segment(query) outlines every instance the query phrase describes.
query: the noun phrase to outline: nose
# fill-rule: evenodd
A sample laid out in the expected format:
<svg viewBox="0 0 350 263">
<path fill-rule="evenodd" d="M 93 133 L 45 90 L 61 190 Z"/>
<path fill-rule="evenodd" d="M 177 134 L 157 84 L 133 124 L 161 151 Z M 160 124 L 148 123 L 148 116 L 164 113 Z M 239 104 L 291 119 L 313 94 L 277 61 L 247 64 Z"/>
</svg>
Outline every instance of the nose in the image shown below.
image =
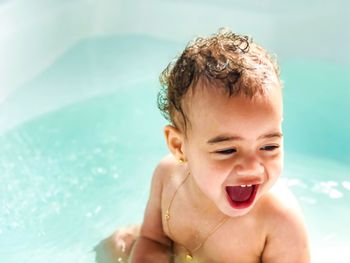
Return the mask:
<svg viewBox="0 0 350 263">
<path fill-rule="evenodd" d="M 238 161 L 235 166 L 235 173 L 239 176 L 258 176 L 264 173 L 264 167 L 258 159 L 259 158 L 257 158 L 253 156 L 248 156 L 250 157 L 243 157 L 239 160 Z"/>
</svg>

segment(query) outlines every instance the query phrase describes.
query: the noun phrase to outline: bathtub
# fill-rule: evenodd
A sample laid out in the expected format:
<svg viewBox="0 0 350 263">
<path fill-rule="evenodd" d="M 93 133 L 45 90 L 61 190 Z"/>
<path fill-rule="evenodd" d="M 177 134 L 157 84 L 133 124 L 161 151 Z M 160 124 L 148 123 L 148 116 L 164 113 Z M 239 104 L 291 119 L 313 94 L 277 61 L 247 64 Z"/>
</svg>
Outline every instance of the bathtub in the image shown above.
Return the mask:
<svg viewBox="0 0 350 263">
<path fill-rule="evenodd" d="M 273 0 L 262 3 L 258 1 L 143 1 L 76 1 L 13 1 L 0 1 L 0 134 L 0 259 L 5 262 L 96 262 L 94 247 L 117 228 L 124 225 L 141 222 L 149 191 L 151 173 L 158 161 L 167 151 L 161 128 L 166 124 L 156 107 L 159 73 L 184 47 L 192 37 L 214 33 L 219 27 L 226 26 L 238 32 L 252 35 L 255 41 L 277 54 L 282 71 L 284 102 L 285 167 L 282 178 L 296 195 L 303 209 L 311 244 L 312 262 L 344 262 L 350 245 L 349 211 L 350 191 L 350 123 L 348 115 L 350 96 L 350 53 L 346 51 L 350 42 L 350 36 L 343 27 L 350 22 L 346 12 L 350 6 L 344 1 L 303 2 L 298 0 L 287 5 Z"/>
</svg>

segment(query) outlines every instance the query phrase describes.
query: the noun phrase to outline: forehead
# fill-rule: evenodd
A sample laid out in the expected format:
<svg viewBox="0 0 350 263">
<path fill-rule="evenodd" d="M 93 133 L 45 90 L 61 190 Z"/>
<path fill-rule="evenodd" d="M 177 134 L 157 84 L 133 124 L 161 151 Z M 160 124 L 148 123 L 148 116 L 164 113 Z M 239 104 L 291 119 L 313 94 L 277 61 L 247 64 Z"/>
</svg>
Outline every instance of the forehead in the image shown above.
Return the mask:
<svg viewBox="0 0 350 263">
<path fill-rule="evenodd" d="M 254 99 L 247 98 L 242 95 L 230 97 L 220 88 L 215 87 L 199 87 L 188 96 L 186 111 L 191 124 L 191 131 L 192 135 L 214 136 L 218 134 L 234 134 L 242 136 L 244 138 L 253 138 L 258 137 L 263 133 L 280 130 L 281 126 L 283 112 L 282 111 L 282 100 L 281 89 L 278 87 L 273 87 L 268 91 L 266 95 L 253 98 Z"/>
</svg>

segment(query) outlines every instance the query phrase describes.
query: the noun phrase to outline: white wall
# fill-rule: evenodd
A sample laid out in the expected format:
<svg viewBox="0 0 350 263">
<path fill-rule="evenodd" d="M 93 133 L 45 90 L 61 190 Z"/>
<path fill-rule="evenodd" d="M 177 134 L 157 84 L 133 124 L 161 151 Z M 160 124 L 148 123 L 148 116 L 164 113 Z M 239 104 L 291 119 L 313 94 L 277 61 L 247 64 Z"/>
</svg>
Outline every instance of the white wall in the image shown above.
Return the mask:
<svg viewBox="0 0 350 263">
<path fill-rule="evenodd" d="M 9 1 L 0 6 L 0 102 L 15 89 L 37 74 L 48 66 L 68 48 L 81 38 L 89 34 L 92 17 L 91 13 L 92 8 L 88 1 L 56 1 L 38 0 L 32 1 L 19 0 L 15 1 Z"/>
</svg>

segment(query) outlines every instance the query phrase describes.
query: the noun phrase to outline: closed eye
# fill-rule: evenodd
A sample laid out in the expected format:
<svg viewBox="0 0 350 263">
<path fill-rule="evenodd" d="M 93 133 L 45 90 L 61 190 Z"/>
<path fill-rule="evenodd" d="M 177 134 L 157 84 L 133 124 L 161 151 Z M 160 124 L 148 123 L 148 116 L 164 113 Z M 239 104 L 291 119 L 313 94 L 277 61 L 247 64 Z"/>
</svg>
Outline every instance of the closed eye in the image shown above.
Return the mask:
<svg viewBox="0 0 350 263">
<path fill-rule="evenodd" d="M 216 153 L 221 154 L 227 155 L 237 152 L 237 150 L 233 148 L 229 149 L 221 150 L 220 151 L 216 151 Z"/>
<path fill-rule="evenodd" d="M 278 146 L 265 146 L 261 148 L 261 150 L 266 151 L 273 151 L 278 148 L 280 147 Z"/>
</svg>

